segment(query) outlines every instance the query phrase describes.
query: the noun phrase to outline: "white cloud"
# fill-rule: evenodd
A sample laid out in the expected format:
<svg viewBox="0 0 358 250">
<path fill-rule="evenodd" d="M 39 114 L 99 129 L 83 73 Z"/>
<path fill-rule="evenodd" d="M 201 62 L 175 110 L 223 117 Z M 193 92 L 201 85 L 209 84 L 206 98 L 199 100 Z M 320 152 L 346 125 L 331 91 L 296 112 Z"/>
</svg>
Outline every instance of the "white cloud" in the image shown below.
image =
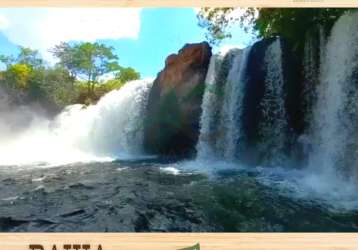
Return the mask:
<svg viewBox="0 0 358 250">
<path fill-rule="evenodd" d="M 0 9 L 0 31 L 12 42 L 19 45 L 39 50 L 46 60 L 52 60 L 51 55 L 47 50 L 62 41 L 88 41 L 92 42 L 98 39 L 109 39 L 130 38 L 135 39 L 138 37 L 140 29 L 140 9 L 126 8 L 110 8 L 100 8 L 96 9 L 92 8 L 66 8 L 18 9 L 12 9 Z"/>
<path fill-rule="evenodd" d="M 6 29 L 7 29 L 9 25 L 8 21 L 4 16 L 0 16 L 0 28 L 1 30 Z"/>
</svg>

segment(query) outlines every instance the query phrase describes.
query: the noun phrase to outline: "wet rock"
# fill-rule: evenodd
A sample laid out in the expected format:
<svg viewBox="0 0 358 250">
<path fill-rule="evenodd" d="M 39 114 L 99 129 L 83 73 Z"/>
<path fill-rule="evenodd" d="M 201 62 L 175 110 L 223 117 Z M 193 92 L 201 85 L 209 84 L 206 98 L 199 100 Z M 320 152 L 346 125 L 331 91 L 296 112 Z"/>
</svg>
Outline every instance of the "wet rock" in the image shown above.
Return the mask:
<svg viewBox="0 0 358 250">
<path fill-rule="evenodd" d="M 187 44 L 176 54 L 170 55 L 166 60 L 165 67 L 158 75 L 149 94 L 145 124 L 145 147 L 148 152 L 156 154 L 185 156 L 193 153 L 199 134 L 199 123 L 201 112 L 201 105 L 205 83 L 205 79 L 208 68 L 211 55 L 211 49 L 207 42 L 193 44 Z"/>
<path fill-rule="evenodd" d="M 1 217 L 0 220 L 0 230 L 3 231 L 9 231 L 13 228 L 21 225 L 27 223 L 27 221 L 23 220 L 16 220 L 10 217 Z"/>
</svg>

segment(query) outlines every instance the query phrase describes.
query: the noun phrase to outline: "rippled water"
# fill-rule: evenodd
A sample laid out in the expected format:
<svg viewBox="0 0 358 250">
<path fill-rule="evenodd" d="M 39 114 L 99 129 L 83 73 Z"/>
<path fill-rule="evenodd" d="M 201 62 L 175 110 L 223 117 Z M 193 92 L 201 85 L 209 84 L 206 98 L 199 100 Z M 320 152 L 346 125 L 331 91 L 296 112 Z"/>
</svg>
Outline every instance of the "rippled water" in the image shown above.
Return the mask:
<svg viewBox="0 0 358 250">
<path fill-rule="evenodd" d="M 4 167 L 0 168 L 0 231 L 110 231 L 114 232 L 121 231 L 258 231 L 356 231 L 358 227 L 356 223 L 358 214 L 354 209 L 341 206 L 333 206 L 334 200 L 328 202 L 313 195 L 288 177 L 300 175 L 268 168 L 245 168 L 234 163 L 216 162 L 180 161 L 154 158 L 139 160 L 75 164 L 50 168 Z"/>
</svg>

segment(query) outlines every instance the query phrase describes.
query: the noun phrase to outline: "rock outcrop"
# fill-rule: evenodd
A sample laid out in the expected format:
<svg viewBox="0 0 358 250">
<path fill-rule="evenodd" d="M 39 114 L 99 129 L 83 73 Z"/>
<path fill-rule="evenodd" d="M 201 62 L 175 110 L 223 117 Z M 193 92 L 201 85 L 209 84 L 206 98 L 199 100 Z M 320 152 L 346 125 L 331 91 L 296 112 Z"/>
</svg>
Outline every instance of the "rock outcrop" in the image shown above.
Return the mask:
<svg viewBox="0 0 358 250">
<path fill-rule="evenodd" d="M 167 57 L 165 64 L 165 68 L 159 73 L 153 84 L 149 97 L 145 122 L 145 128 L 144 143 L 146 151 L 154 154 L 187 156 L 194 152 L 199 133 L 199 125 L 203 93 L 205 86 L 205 79 L 208 68 L 211 55 L 211 48 L 207 42 L 191 44 L 185 45 L 177 54 L 173 54 Z"/>
</svg>

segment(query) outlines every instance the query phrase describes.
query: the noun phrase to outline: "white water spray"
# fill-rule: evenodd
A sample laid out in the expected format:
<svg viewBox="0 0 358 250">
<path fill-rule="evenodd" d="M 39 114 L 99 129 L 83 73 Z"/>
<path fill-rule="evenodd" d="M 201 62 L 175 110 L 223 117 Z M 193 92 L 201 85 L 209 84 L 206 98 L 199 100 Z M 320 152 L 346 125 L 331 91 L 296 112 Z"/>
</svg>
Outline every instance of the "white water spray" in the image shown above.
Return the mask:
<svg viewBox="0 0 358 250">
<path fill-rule="evenodd" d="M 223 57 L 219 55 L 213 55 L 211 58 L 205 82 L 206 85 L 202 103 L 202 111 L 200 123 L 200 133 L 198 143 L 196 147 L 197 153 L 197 158 L 205 158 L 209 157 L 214 156 L 215 152 L 215 148 L 213 147 L 214 139 L 215 135 L 214 135 L 211 127 L 215 121 L 215 117 L 219 103 L 219 96 L 217 95 L 217 91 L 216 80 L 218 76 L 218 70 L 221 66 Z"/>
<path fill-rule="evenodd" d="M 77 162 L 100 161 L 109 160 L 141 154 L 143 139 L 143 119 L 148 96 L 151 85 L 151 81 L 147 80 L 136 80 L 128 83 L 118 90 L 112 91 L 101 98 L 97 104 L 86 107 L 79 105 L 75 105 L 69 106 L 53 120 L 38 117 L 32 121 L 28 129 L 7 139 L 1 133 L 0 150 L 0 165 L 15 165 L 41 163 L 56 165 Z"/>
<path fill-rule="evenodd" d="M 265 158 L 272 163 L 272 161 L 280 163 L 282 160 L 282 155 L 285 145 L 287 122 L 284 99 L 284 93 L 283 86 L 284 82 L 282 68 L 282 52 L 280 39 L 276 39 L 267 49 L 264 60 L 266 65 L 265 90 L 264 96 L 260 104 L 263 114 L 263 121 L 260 127 L 260 132 L 263 139 L 259 145 L 260 151 L 265 153 Z"/>
<path fill-rule="evenodd" d="M 201 118 L 201 127 L 199 140 L 197 148 L 198 154 L 198 158 L 213 158 L 217 157 L 229 160 L 233 160 L 236 154 L 238 142 L 241 138 L 241 128 L 240 124 L 241 112 L 241 108 L 244 94 L 243 89 L 244 89 L 246 68 L 250 47 L 243 51 L 236 49 L 227 52 L 231 61 L 225 65 L 222 58 L 212 57 L 206 81 L 206 87 L 202 107 L 203 112 Z M 222 67 L 227 67 L 228 64 L 230 68 L 226 76 L 220 75 Z M 215 122 L 218 122 L 216 130 L 211 128 Z M 222 83 L 220 77 L 224 77 L 224 82 Z"/>
<path fill-rule="evenodd" d="M 246 69 L 250 48 L 238 52 L 234 59 L 234 62 L 229 72 L 226 83 L 224 93 L 224 98 L 223 105 L 221 113 L 220 126 L 224 132 L 224 136 L 218 138 L 218 148 L 221 148 L 223 153 L 222 156 L 224 159 L 233 160 L 235 159 L 238 144 L 242 138 L 241 124 L 242 104 L 244 96 L 245 77 Z"/>
<path fill-rule="evenodd" d="M 351 175 L 357 175 L 358 159 L 358 135 L 357 131 L 358 123 L 358 88 L 356 79 L 353 75 L 358 68 L 358 12 L 346 14 L 337 21 L 332 30 L 326 46 L 326 51 L 323 55 L 317 101 L 314 111 L 314 123 L 313 136 L 314 148 L 309 160 L 310 169 L 330 177 L 333 179 L 345 172 Z"/>
</svg>

